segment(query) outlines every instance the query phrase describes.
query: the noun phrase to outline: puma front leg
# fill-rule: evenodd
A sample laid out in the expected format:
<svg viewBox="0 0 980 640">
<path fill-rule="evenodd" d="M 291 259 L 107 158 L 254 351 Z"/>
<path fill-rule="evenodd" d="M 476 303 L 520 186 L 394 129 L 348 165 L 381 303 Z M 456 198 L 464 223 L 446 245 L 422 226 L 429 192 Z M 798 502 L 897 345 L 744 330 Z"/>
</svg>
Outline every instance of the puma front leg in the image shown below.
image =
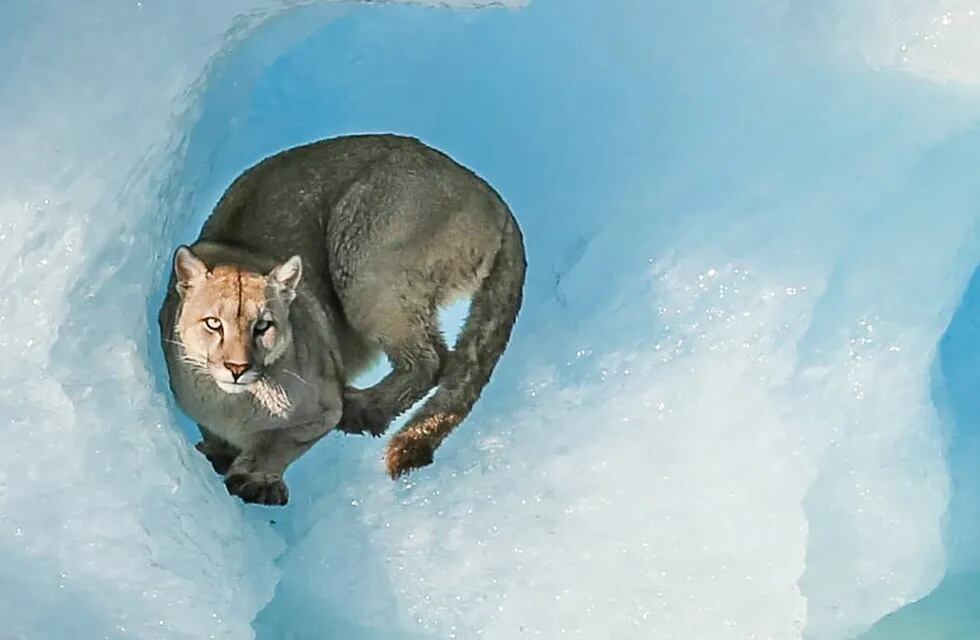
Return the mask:
<svg viewBox="0 0 980 640">
<path fill-rule="evenodd" d="M 199 429 L 203 439 L 195 445 L 195 448 L 206 457 L 211 464 L 216 473 L 220 475 L 225 475 L 236 457 L 240 454 L 240 450 L 221 438 L 215 435 L 204 427 L 199 425 Z"/>
<path fill-rule="evenodd" d="M 288 489 L 283 479 L 284 469 L 309 449 L 332 428 L 338 416 L 334 415 L 327 420 L 305 425 L 264 430 L 254 433 L 227 471 L 224 482 L 230 494 L 239 496 L 244 502 L 268 505 L 285 505 L 288 501 Z"/>
</svg>

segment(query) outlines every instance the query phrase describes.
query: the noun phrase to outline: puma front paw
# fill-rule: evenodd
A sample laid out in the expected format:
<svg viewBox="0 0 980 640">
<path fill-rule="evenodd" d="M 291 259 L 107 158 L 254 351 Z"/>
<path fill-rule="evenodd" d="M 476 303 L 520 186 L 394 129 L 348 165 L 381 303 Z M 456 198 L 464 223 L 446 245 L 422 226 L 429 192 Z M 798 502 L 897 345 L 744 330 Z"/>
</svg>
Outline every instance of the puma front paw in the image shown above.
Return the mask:
<svg viewBox="0 0 980 640">
<path fill-rule="evenodd" d="M 230 494 L 239 496 L 244 502 L 268 505 L 285 505 L 288 501 L 288 489 L 282 478 L 281 474 L 257 471 L 234 471 L 227 475 L 224 482 Z"/>
<path fill-rule="evenodd" d="M 344 395 L 342 416 L 337 428 L 345 433 L 356 434 L 363 434 L 368 433 L 376 438 L 383 435 L 389 426 L 391 418 L 387 411 L 376 403 L 370 394 L 360 390 L 348 389 Z"/>
<path fill-rule="evenodd" d="M 230 445 L 210 440 L 202 440 L 195 445 L 195 448 L 204 455 L 211 464 L 216 473 L 222 476 L 226 474 L 237 456 L 239 452 Z"/>
<path fill-rule="evenodd" d="M 432 463 L 434 449 L 430 443 L 416 434 L 409 432 L 401 432 L 393 437 L 388 444 L 386 452 L 386 466 L 388 474 L 392 479 L 396 479 L 408 473 L 414 469 L 423 467 Z"/>
</svg>

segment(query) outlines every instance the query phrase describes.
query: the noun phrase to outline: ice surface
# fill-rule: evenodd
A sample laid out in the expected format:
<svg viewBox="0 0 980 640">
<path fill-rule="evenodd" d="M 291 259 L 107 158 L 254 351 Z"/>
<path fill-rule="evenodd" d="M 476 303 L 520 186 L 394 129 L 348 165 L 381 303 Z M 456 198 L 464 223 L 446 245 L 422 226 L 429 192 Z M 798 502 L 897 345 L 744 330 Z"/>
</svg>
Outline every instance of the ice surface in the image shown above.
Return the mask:
<svg viewBox="0 0 980 640">
<path fill-rule="evenodd" d="M 283 6 L 272 2 L 88 2 L 81 6 L 46 0 L 5 4 L 0 22 L 0 57 L 5 71 L 0 84 L 0 322 L 0 411 L 4 440 L 0 452 L 0 638 L 249 638 L 251 620 L 271 597 L 278 575 L 272 561 L 283 545 L 261 516 L 250 515 L 230 500 L 177 429 L 163 379 L 150 369 L 157 356 L 152 305 L 177 229 L 182 234 L 189 214 L 181 207 L 192 184 L 174 182 L 211 64 L 240 45 Z M 332 7 L 307 11 L 306 21 L 280 20 L 271 35 L 289 42 L 340 13 Z M 277 55 L 274 37 L 252 61 Z"/>
<path fill-rule="evenodd" d="M 536 0 L 524 9 L 465 12 L 417 7 L 239 2 L 87 3 L 84 12 L 54 1 L 14 4 L 0 25 L 0 60 L 15 70 L 0 81 L 0 321 L 0 416 L 9 435 L 0 452 L 0 637 L 244 638 L 283 638 L 760 638 L 849 638 L 936 587 L 948 569 L 976 570 L 975 443 L 968 393 L 973 375 L 970 292 L 943 339 L 978 260 L 980 113 L 980 25 L 966 1 L 680 3 Z M 165 387 L 152 322 L 173 243 L 192 238 L 211 204 L 241 168 L 279 148 L 327 135 L 368 129 L 417 134 L 478 170 L 505 194 L 525 228 L 531 264 L 526 307 L 510 349 L 472 418 L 440 449 L 437 464 L 396 485 L 381 477 L 378 442 L 337 436 L 319 445 L 290 472 L 294 501 L 286 510 L 244 509 L 231 500 L 192 449 Z M 882 624 L 927 619 L 936 598 L 968 601 L 974 581 L 954 578 L 931 598 Z"/>
<path fill-rule="evenodd" d="M 980 624 L 980 614 L 976 606 L 976 598 L 980 588 L 980 575 L 974 573 L 962 574 L 958 573 L 948 578 L 929 596 L 885 618 L 860 640 L 962 640 L 976 637 Z"/>
<path fill-rule="evenodd" d="M 841 44 L 852 52 L 861 55 L 874 67 L 900 69 L 936 82 L 960 83 L 974 86 L 980 84 L 980 68 L 977 64 L 978 43 L 977 34 L 980 29 L 980 8 L 974 0 L 940 0 L 925 2 L 913 0 L 883 0 L 870 3 L 837 3 L 836 10 L 823 14 L 834 16 L 834 28 L 838 30 Z"/>
</svg>

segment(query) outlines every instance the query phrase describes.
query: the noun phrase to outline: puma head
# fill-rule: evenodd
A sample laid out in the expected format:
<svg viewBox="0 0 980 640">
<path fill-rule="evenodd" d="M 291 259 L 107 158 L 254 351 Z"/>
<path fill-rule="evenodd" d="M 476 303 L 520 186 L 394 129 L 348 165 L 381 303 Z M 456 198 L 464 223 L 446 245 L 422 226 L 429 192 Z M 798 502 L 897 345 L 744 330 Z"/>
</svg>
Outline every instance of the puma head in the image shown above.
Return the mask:
<svg viewBox="0 0 980 640">
<path fill-rule="evenodd" d="M 265 274 L 250 271 L 235 265 L 218 265 L 211 269 L 185 245 L 175 252 L 174 263 L 177 290 L 182 302 L 176 326 L 177 337 L 182 350 L 181 359 L 189 366 L 210 376 L 221 390 L 228 393 L 241 393 L 262 379 L 265 369 L 281 356 L 292 340 L 288 312 L 302 274 L 302 261 L 295 255 Z"/>
</svg>

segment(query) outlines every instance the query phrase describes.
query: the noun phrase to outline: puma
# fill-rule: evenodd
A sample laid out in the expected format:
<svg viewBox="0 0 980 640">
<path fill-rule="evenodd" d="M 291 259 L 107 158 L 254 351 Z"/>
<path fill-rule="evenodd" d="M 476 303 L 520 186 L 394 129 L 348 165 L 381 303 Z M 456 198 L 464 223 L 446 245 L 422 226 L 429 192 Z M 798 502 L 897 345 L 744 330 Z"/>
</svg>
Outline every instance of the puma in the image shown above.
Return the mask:
<svg viewBox="0 0 980 640">
<path fill-rule="evenodd" d="M 331 430 L 380 436 L 394 419 L 436 387 L 433 394 L 386 445 L 387 472 L 393 479 L 432 462 L 435 449 L 470 412 L 506 346 L 521 304 L 526 265 L 522 234 L 506 203 L 485 181 L 444 154 L 412 138 L 390 135 L 360 135 L 334 138 L 283 151 L 244 171 L 223 195 L 195 243 L 176 249 L 167 295 L 158 317 L 172 392 L 181 408 L 199 424 L 203 439 L 197 446 L 223 478 L 230 493 L 250 502 L 280 506 L 288 501 L 284 470 Z M 452 351 L 445 344 L 436 318 L 439 307 L 471 294 L 470 312 Z M 371 388 L 354 389 L 350 382 L 382 353 L 390 360 L 391 373 Z"/>
</svg>

